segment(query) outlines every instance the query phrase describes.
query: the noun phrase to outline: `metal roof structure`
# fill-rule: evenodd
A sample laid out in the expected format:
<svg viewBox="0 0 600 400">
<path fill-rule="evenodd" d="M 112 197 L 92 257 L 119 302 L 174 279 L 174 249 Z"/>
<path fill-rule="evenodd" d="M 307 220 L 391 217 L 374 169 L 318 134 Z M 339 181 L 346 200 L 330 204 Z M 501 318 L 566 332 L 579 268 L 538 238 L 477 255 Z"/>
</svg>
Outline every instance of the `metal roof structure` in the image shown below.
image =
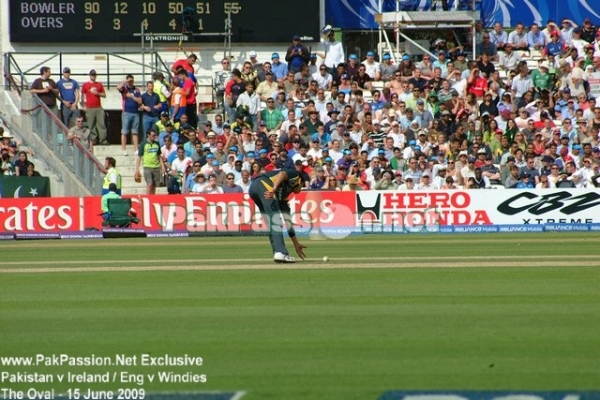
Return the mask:
<svg viewBox="0 0 600 400">
<path fill-rule="evenodd" d="M 389 48 L 393 48 L 390 44 L 386 29 L 394 29 L 397 35 L 396 42 L 398 42 L 400 36 L 436 59 L 437 57 L 408 36 L 404 31 L 469 28 L 474 29 L 474 25 L 477 18 L 477 13 L 472 11 L 455 10 L 449 11 L 402 11 L 398 11 L 381 13 L 375 14 L 375 22 L 379 25 L 379 29 Z M 395 63 L 398 54 L 393 54 L 392 57 Z M 475 55 L 475 42 L 473 42 L 473 58 Z"/>
</svg>

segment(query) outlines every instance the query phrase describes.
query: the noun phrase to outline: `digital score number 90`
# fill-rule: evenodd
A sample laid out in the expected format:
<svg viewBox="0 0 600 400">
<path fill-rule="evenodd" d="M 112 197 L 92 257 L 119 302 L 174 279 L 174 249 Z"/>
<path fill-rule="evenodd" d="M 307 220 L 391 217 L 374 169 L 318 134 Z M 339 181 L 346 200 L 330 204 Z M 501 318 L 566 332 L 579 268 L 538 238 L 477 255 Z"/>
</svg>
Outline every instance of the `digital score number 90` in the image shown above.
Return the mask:
<svg viewBox="0 0 600 400">
<path fill-rule="evenodd" d="M 127 18 L 131 14 L 141 15 L 141 20 L 139 24 L 143 24 L 145 30 L 152 29 L 156 30 L 169 29 L 165 27 L 151 27 L 149 19 L 156 14 L 173 16 L 168 22 L 168 27 L 175 32 L 180 24 L 182 12 L 187 6 L 182 2 L 170 2 L 166 3 L 166 9 L 160 9 L 156 2 L 141 2 L 141 9 L 132 10 L 133 6 L 129 3 L 124 1 L 116 2 L 111 5 L 106 4 L 99 1 L 88 1 L 84 3 L 84 12 L 86 16 L 84 19 L 84 26 L 86 30 L 94 30 L 94 20 L 92 16 L 101 14 L 104 10 L 103 7 L 110 8 L 114 16 L 112 19 L 112 28 L 117 31 L 121 30 L 122 24 L 122 18 Z M 195 3 L 195 11 L 198 16 L 209 15 L 214 10 L 209 1 Z M 223 13 L 239 14 L 242 9 L 240 2 L 223 2 Z M 204 29 L 204 28 L 201 16 L 198 20 L 199 31 Z M 165 3 L 160 3 L 161 8 L 165 6 Z"/>
</svg>

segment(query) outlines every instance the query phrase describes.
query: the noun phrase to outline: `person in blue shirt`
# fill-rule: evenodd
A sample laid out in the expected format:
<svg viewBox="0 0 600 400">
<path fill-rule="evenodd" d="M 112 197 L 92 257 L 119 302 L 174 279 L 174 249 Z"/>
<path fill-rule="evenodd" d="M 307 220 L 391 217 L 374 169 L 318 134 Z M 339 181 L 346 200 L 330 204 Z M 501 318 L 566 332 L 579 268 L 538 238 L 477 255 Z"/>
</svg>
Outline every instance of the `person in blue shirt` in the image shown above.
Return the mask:
<svg viewBox="0 0 600 400">
<path fill-rule="evenodd" d="M 555 112 L 559 112 L 562 114 L 568 106 L 568 103 L 571 98 L 571 94 L 570 90 L 567 86 L 560 93 L 562 96 L 555 101 L 555 105 L 554 108 Z"/>
<path fill-rule="evenodd" d="M 300 193 L 303 185 L 301 171 L 302 167 L 301 163 L 292 169 L 284 169 L 276 171 L 267 172 L 256 177 L 252 182 L 249 189 L 250 196 L 259 209 L 269 229 L 269 238 L 272 248 L 274 261 L 278 263 L 296 263 L 295 258 L 290 256 L 284 241 L 283 231 L 287 228 L 287 232 L 293 243 L 299 257 L 305 260 L 304 246 L 298 241 L 290 214 L 289 198 L 294 194 Z"/>
<path fill-rule="evenodd" d="M 289 158 L 293 158 L 295 155 L 300 153 L 300 151 L 301 141 L 299 137 L 295 137 L 292 141 L 292 147 L 288 150 L 287 154 Z"/>
<path fill-rule="evenodd" d="M 134 84 L 134 75 L 128 74 L 123 82 L 119 83 L 116 88 L 121 94 L 123 102 L 122 124 L 121 133 L 121 140 L 123 155 L 127 155 L 126 147 L 127 143 L 127 138 L 130 132 L 132 135 L 132 143 L 135 149 L 137 149 L 139 144 L 139 126 L 140 122 L 139 113 L 139 109 L 142 104 L 142 100 L 140 91 Z"/>
<path fill-rule="evenodd" d="M 80 114 L 78 107 L 80 100 L 80 88 L 78 82 L 75 80 L 70 78 L 71 71 L 69 67 L 63 67 L 63 76 L 57 83 L 57 87 L 59 91 L 59 97 L 61 104 L 62 121 L 68 129 L 71 119 L 76 119 Z"/>
<path fill-rule="evenodd" d="M 150 80 L 146 85 L 146 92 L 141 95 L 142 100 L 142 104 L 141 108 L 143 112 L 142 121 L 143 131 L 145 132 L 149 130 L 153 125 L 159 121 L 162 110 L 162 106 L 159 95 L 156 93 L 154 93 L 154 83 Z"/>
<path fill-rule="evenodd" d="M 311 140 L 313 140 L 318 139 L 320 142 L 322 146 L 327 146 L 331 141 L 331 137 L 329 132 L 326 132 L 325 127 L 324 125 L 319 125 L 317 128 L 317 133 L 312 134 Z"/>
<path fill-rule="evenodd" d="M 159 133 L 159 137 L 158 140 L 161 147 L 165 145 L 165 137 L 170 136 L 174 145 L 180 145 L 180 135 L 177 131 L 173 129 L 174 127 L 172 122 L 168 121 L 164 124 L 165 130 Z M 191 130 L 191 126 L 188 124 L 186 124 L 186 128 L 182 130 L 182 135 L 185 136 Z"/>
<path fill-rule="evenodd" d="M 433 68 L 441 68 L 443 77 L 444 76 L 446 76 L 447 72 L 447 65 L 449 61 L 446 57 L 447 55 L 445 50 L 441 50 L 437 52 L 438 57 L 432 64 Z"/>
<path fill-rule="evenodd" d="M 293 43 L 287 50 L 285 59 L 288 63 L 288 70 L 295 73 L 299 72 L 303 65 L 308 65 L 310 60 L 310 53 L 306 47 L 301 44 L 301 40 L 300 36 L 296 35 L 293 38 Z"/>
<path fill-rule="evenodd" d="M 338 119 L 339 112 L 338 110 L 334 108 L 327 112 L 327 114 L 330 118 L 330 120 L 326 123 L 325 124 L 325 131 L 329 133 L 329 134 L 333 133 L 336 129 L 337 125 L 340 121 Z"/>
<path fill-rule="evenodd" d="M 374 113 L 382 109 L 386 103 L 379 90 L 374 90 L 372 94 L 372 100 L 370 103 L 372 112 Z"/>
<path fill-rule="evenodd" d="M 312 179 L 310 183 L 309 188 L 313 190 L 318 190 L 322 189 L 327 182 L 327 177 L 325 177 L 324 173 L 324 169 L 321 167 L 317 167 L 316 170 L 316 176 Z"/>
<path fill-rule="evenodd" d="M 519 189 L 534 189 L 534 185 L 533 184 L 530 180 L 530 174 L 523 172 L 520 176 L 520 181 L 516 184 L 516 188 Z"/>
<path fill-rule="evenodd" d="M 527 38 L 528 46 L 533 49 L 541 51 L 545 47 L 546 43 L 546 38 L 542 31 L 539 28 L 538 24 L 533 23 L 530 28 L 529 32 L 527 34 Z"/>
<path fill-rule="evenodd" d="M 490 40 L 490 34 L 491 33 L 487 32 L 482 35 L 482 42 L 476 45 L 476 55 L 479 56 L 483 55 L 484 53 L 488 54 L 492 58 L 496 58 L 497 54 L 497 48 L 495 44 Z"/>
<path fill-rule="evenodd" d="M 186 179 L 184 184 L 183 193 L 191 193 L 192 189 L 196 182 L 195 183 L 195 178 L 197 173 L 200 172 L 201 164 L 199 161 L 195 161 L 192 166 L 192 172 L 187 175 Z"/>
<path fill-rule="evenodd" d="M 547 55 L 551 55 L 555 56 L 561 54 L 565 46 L 563 42 L 561 41 L 560 40 L 560 35 L 557 31 L 553 31 L 550 36 L 551 38 L 551 42 L 547 43 L 545 49 L 545 54 Z"/>
<path fill-rule="evenodd" d="M 281 170 L 282 169 L 294 169 L 294 162 L 289 156 L 288 158 L 287 152 L 284 147 L 280 149 L 282 150 L 279 150 L 279 155 L 278 164 Z"/>
<path fill-rule="evenodd" d="M 273 53 L 271 57 L 272 61 L 271 66 L 271 71 L 275 76 L 277 81 L 282 82 L 286 77 L 288 73 L 288 68 L 286 64 L 281 62 L 280 63 L 280 58 L 278 53 Z"/>
</svg>

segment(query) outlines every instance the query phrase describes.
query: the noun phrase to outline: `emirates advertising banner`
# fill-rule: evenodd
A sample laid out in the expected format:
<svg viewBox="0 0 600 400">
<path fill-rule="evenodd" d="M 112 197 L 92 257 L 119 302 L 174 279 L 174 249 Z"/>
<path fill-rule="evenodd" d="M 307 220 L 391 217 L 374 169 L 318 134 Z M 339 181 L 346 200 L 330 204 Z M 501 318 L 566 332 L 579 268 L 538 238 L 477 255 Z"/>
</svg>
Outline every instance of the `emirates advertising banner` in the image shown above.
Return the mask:
<svg viewBox="0 0 600 400">
<path fill-rule="evenodd" d="M 0 201 L 0 233 L 32 233 L 36 232 L 47 233 L 57 233 L 63 231 L 68 231 L 83 230 L 80 208 L 80 198 L 2 198 Z"/>
<path fill-rule="evenodd" d="M 594 190 L 578 189 L 515 190 L 400 191 L 363 191 L 351 192 L 321 191 L 300 193 L 290 200 L 290 219 L 299 235 L 322 234 L 331 238 L 341 239 L 351 234 L 390 233 L 448 233 L 577 230 L 600 230 L 600 195 Z M 133 211 L 140 220 L 133 228 L 150 236 L 165 236 L 266 234 L 270 228 L 268 219 L 261 215 L 249 196 L 240 194 L 199 195 L 145 195 L 131 196 Z M 101 197 L 79 198 L 0 198 L 0 238 L 13 239 L 15 234 L 25 238 L 29 235 L 82 238 L 82 233 L 102 231 Z"/>
</svg>

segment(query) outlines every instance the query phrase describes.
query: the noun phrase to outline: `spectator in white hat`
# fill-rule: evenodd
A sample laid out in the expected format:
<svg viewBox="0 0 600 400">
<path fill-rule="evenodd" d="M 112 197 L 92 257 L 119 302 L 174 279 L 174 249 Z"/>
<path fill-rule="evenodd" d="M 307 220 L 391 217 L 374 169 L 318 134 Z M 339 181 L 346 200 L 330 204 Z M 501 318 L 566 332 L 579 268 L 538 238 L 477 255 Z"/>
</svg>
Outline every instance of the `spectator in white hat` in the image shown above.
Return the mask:
<svg viewBox="0 0 600 400">
<path fill-rule="evenodd" d="M 416 189 L 419 190 L 432 190 L 436 189 L 434 185 L 432 184 L 431 179 L 431 175 L 429 171 L 426 171 L 422 174 L 420 183 L 417 185 Z"/>
<path fill-rule="evenodd" d="M 256 51 L 253 50 L 248 53 L 249 59 L 249 61 L 252 65 L 252 69 L 258 73 L 262 68 L 262 63 L 260 63 L 257 59 L 257 55 Z"/>
</svg>

